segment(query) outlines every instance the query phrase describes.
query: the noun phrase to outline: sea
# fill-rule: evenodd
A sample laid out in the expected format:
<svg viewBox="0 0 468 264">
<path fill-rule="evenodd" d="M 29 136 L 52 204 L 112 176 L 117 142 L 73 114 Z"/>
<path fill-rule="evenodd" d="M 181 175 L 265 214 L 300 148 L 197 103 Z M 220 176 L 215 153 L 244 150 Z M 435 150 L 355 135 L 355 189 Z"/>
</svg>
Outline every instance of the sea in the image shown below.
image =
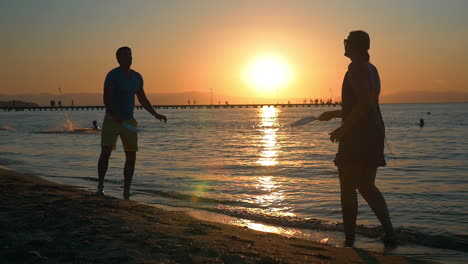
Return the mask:
<svg viewBox="0 0 468 264">
<path fill-rule="evenodd" d="M 284 107 L 188 109 L 159 109 L 168 119 L 167 123 L 158 121 L 144 110 L 135 110 L 135 117 L 138 121 L 139 148 L 135 173 L 132 186 L 132 200 L 169 210 L 185 211 L 195 217 L 293 237 L 308 239 L 335 246 L 342 246 L 344 237 L 341 214 L 338 173 L 333 161 L 338 145 L 329 141 L 329 133 L 340 125 L 340 120 L 336 119 L 326 122 L 316 120 L 306 124 L 292 127 L 292 123 L 302 118 L 340 108 L 324 106 L 296 107 Z M 387 166 L 379 168 L 376 183 L 387 201 L 393 223 L 400 240 L 400 246 L 391 250 L 385 249 L 379 237 L 381 230 L 378 220 L 360 196 L 356 247 L 385 253 L 438 261 L 442 263 L 467 263 L 468 252 L 468 103 L 436 104 L 382 104 L 381 109 L 386 127 L 386 154 Z M 32 174 L 55 182 L 73 185 L 81 189 L 95 191 L 97 183 L 97 162 L 100 151 L 100 132 L 91 129 L 93 119 L 102 124 L 104 110 L 52 111 L 26 111 L 0 111 L 0 165 L 15 171 Z M 123 169 L 126 156 L 119 140 L 116 149 L 112 154 L 105 183 L 106 195 L 122 197 Z M 424 119 L 424 126 L 420 126 L 420 119 Z"/>
</svg>

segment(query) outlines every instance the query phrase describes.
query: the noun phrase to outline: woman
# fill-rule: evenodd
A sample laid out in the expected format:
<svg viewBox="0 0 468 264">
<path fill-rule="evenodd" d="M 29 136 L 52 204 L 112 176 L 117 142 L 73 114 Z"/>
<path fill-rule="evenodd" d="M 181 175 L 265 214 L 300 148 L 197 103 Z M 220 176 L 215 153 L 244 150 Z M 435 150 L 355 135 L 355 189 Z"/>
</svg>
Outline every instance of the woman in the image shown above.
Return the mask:
<svg viewBox="0 0 468 264">
<path fill-rule="evenodd" d="M 353 246 L 355 238 L 355 231 L 358 206 L 356 188 L 369 205 L 381 223 L 384 231 L 383 241 L 392 244 L 396 243 L 396 238 L 384 197 L 375 185 L 375 180 L 378 166 L 386 166 L 384 155 L 384 145 L 385 129 L 379 107 L 380 81 L 377 70 L 369 61 L 370 57 L 368 51 L 370 44 L 369 35 L 363 31 L 352 31 L 344 41 L 345 51 L 345 56 L 351 59 L 342 87 L 342 110 L 325 112 L 317 118 L 322 121 L 327 121 L 333 118 L 342 118 L 342 126 L 330 133 L 330 141 L 339 143 L 338 152 L 334 161 L 338 169 L 341 191 L 341 200 L 345 237 L 345 246 Z"/>
</svg>

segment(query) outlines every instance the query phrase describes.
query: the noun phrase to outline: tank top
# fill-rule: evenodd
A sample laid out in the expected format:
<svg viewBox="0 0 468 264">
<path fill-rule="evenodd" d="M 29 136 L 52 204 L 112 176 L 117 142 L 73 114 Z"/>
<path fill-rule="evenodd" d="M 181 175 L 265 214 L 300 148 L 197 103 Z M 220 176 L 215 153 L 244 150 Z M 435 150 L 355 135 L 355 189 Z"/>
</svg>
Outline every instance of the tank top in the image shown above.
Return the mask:
<svg viewBox="0 0 468 264">
<path fill-rule="evenodd" d="M 385 166 L 384 151 L 384 147 L 385 129 L 382 117 L 378 103 L 381 88 L 379 75 L 375 66 L 370 63 L 366 63 L 368 71 L 368 78 L 370 89 L 369 94 L 377 101 L 376 108 L 365 113 L 342 139 L 339 144 L 339 148 L 335 160 L 335 165 L 351 162 L 357 164 L 364 164 L 374 166 Z M 353 77 L 350 69 L 352 65 L 351 63 L 344 78 L 342 89 L 342 119 L 344 123 L 358 102 L 358 98 L 352 86 Z"/>
</svg>

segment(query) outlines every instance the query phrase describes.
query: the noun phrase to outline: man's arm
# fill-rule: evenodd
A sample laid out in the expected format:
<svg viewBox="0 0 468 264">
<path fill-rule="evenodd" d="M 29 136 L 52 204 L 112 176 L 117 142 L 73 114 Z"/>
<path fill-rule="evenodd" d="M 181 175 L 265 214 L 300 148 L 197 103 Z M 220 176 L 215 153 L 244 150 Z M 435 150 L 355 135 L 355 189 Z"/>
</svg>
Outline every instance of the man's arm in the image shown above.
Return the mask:
<svg viewBox="0 0 468 264">
<path fill-rule="evenodd" d="M 147 97 L 144 91 L 143 86 L 136 94 L 138 99 L 140 103 L 148 112 L 161 121 L 167 122 L 167 120 L 166 116 L 159 114 L 156 112 L 152 105 L 147 98 Z"/>
<path fill-rule="evenodd" d="M 112 96 L 112 87 L 108 84 L 107 83 L 104 85 L 103 102 L 111 116 L 118 122 L 122 121 L 121 120 L 121 118 L 116 110 L 112 108 L 111 102 Z"/>
<path fill-rule="evenodd" d="M 103 102 L 106 107 L 106 108 L 110 108 L 111 96 L 112 90 L 111 92 L 111 87 L 109 85 L 105 85 L 104 87 L 103 98 Z"/>
<path fill-rule="evenodd" d="M 112 72 L 109 72 L 106 76 L 104 83 L 103 100 L 104 105 L 106 106 L 107 112 L 110 116 L 114 118 L 116 121 L 120 123 L 122 119 L 117 109 L 114 109 L 112 105 L 113 90 L 114 84 L 113 79 Z"/>
</svg>

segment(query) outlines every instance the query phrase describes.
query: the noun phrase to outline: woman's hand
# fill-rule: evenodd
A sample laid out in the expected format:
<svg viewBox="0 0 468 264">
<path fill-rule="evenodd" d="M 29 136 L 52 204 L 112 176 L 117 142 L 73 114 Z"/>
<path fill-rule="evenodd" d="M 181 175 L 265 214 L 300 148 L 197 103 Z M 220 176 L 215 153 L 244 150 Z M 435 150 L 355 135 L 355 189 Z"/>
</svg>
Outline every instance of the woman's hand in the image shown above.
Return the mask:
<svg viewBox="0 0 468 264">
<path fill-rule="evenodd" d="M 338 111 L 327 111 L 319 115 L 318 120 L 323 121 L 328 121 L 334 118 L 338 118 L 341 117 L 341 110 L 336 110 Z"/>
<path fill-rule="evenodd" d="M 333 117 L 333 111 L 326 111 L 328 112 L 323 112 L 323 113 L 319 115 L 318 120 L 323 121 L 328 121 L 332 119 Z"/>
<path fill-rule="evenodd" d="M 333 142 L 340 142 L 345 133 L 345 132 L 342 126 L 334 130 L 333 132 L 329 133 L 330 137 L 330 140 Z"/>
</svg>

